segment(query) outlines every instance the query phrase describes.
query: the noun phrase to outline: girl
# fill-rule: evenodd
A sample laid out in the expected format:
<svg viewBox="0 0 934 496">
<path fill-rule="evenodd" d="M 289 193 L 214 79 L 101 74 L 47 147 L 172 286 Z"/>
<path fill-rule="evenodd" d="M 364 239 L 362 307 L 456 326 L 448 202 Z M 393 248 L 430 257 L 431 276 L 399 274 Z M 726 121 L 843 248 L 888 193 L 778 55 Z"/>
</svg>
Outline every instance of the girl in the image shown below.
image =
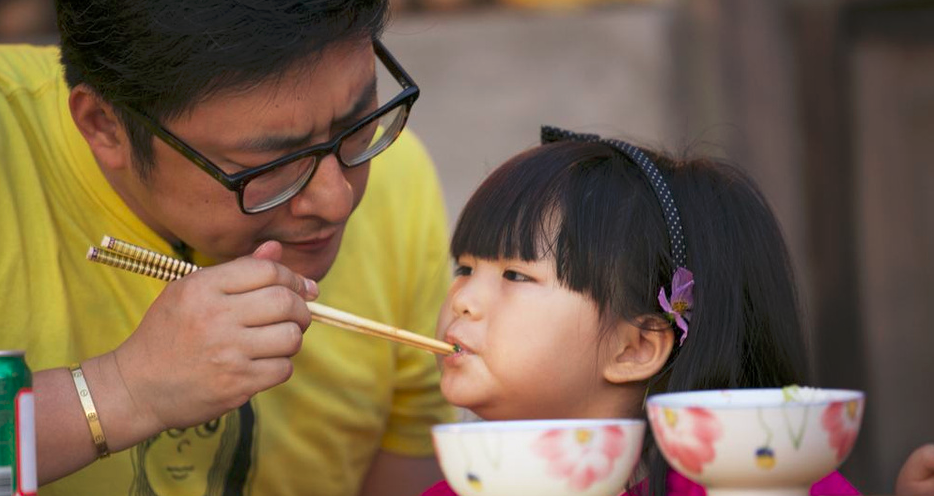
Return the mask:
<svg viewBox="0 0 934 496">
<path fill-rule="evenodd" d="M 807 383 L 807 364 L 790 261 L 776 220 L 756 186 L 738 169 L 709 160 L 677 161 L 612 140 L 543 127 L 543 145 L 516 156 L 494 171 L 471 197 L 460 217 L 451 243 L 456 264 L 455 278 L 439 317 L 438 335 L 461 348 L 461 353 L 443 358 L 441 388 L 447 400 L 486 419 L 643 417 L 644 399 L 652 393 L 718 388 L 773 387 Z M 702 489 L 670 470 L 649 436 L 641 465 L 648 475 L 632 492 L 659 496 L 704 494 Z M 859 494 L 836 472 L 811 488 L 814 494 Z M 426 492 L 424 496 L 454 495 L 443 481 Z"/>
</svg>

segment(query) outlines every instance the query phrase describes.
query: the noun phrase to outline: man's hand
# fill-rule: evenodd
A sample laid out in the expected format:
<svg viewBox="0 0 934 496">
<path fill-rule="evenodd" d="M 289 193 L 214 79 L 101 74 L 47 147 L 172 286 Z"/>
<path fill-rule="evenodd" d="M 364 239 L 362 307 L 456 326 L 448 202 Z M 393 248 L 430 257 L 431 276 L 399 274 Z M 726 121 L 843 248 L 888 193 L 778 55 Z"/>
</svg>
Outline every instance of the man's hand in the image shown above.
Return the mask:
<svg viewBox="0 0 934 496">
<path fill-rule="evenodd" d="M 934 443 L 924 445 L 917 449 L 910 455 L 901 469 L 896 482 L 896 495 L 901 496 L 934 496 Z"/>
<path fill-rule="evenodd" d="M 113 354 L 128 393 L 139 412 L 139 418 L 156 432 L 170 428 L 186 427 L 212 419 L 240 406 L 257 393 L 284 382 L 292 373 L 291 357 L 300 351 L 304 331 L 311 322 L 311 315 L 304 302 L 317 297 L 317 284 L 275 262 L 281 254 L 281 245 L 267 241 L 252 254 L 218 266 L 202 269 L 168 285 L 148 310 L 138 328 Z"/>
</svg>

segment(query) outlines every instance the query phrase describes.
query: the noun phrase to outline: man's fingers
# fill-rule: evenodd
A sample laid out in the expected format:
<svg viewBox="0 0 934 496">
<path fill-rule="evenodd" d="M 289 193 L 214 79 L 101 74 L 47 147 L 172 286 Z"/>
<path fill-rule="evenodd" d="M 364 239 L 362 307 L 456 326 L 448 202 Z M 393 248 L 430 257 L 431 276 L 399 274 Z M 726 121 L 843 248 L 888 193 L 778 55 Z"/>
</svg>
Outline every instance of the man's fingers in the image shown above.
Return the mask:
<svg viewBox="0 0 934 496">
<path fill-rule="evenodd" d="M 249 329 L 245 330 L 241 341 L 251 358 L 255 360 L 260 359 L 283 357 L 290 357 L 296 355 L 301 349 L 303 341 L 303 329 L 293 322 L 284 322 L 271 325 Z"/>
<path fill-rule="evenodd" d="M 276 262 L 280 261 L 282 253 L 282 247 L 280 243 L 276 241 L 267 241 L 262 244 L 253 252 L 252 257 L 262 260 L 270 260 Z M 301 295 L 307 300 L 316 298 L 319 294 L 316 282 L 296 274 L 298 278 L 293 280 L 293 284 L 290 286 L 297 294 Z"/>
<path fill-rule="evenodd" d="M 275 241 L 266 241 L 254 250 L 252 255 L 254 258 L 274 261 L 278 262 L 280 260 L 282 252 L 281 244 Z"/>
<path fill-rule="evenodd" d="M 290 358 L 268 358 L 253 360 L 250 366 L 250 375 L 254 380 L 253 385 L 256 392 L 262 391 L 283 383 L 290 378 L 293 371 L 293 366 Z"/>
<path fill-rule="evenodd" d="M 305 300 L 317 298 L 318 288 L 315 282 L 296 273 L 284 266 L 271 260 L 248 256 L 204 270 L 205 274 L 209 272 L 219 277 L 222 290 L 227 294 L 237 294 L 244 293 L 265 287 L 278 285 L 286 287 Z"/>
<path fill-rule="evenodd" d="M 915 450 L 909 457 L 909 461 L 905 466 L 909 473 L 909 477 L 916 480 L 926 479 L 930 478 L 934 479 L 934 443 L 930 443 L 922 446 Z"/>
<path fill-rule="evenodd" d="M 304 330 L 311 322 L 311 314 L 304 300 L 300 296 L 283 286 L 268 286 L 254 291 L 230 296 L 232 311 L 237 313 L 237 320 L 243 325 L 249 327 L 259 327 L 282 322 L 293 322 L 297 324 Z"/>
<path fill-rule="evenodd" d="M 896 494 L 900 496 L 929 496 L 934 495 L 934 443 L 929 443 L 918 448 L 909 456 L 899 473 L 896 482 Z"/>
</svg>

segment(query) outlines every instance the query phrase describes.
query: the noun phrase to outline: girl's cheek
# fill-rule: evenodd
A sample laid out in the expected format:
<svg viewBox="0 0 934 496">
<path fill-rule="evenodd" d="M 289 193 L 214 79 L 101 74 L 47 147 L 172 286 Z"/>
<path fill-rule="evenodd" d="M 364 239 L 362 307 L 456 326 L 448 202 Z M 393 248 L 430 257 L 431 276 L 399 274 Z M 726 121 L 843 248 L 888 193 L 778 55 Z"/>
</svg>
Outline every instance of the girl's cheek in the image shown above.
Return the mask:
<svg viewBox="0 0 934 496">
<path fill-rule="evenodd" d="M 450 291 L 448 296 L 444 301 L 439 312 L 436 324 L 436 331 L 435 333 L 437 338 L 443 340 L 445 336 L 446 329 L 450 324 L 453 318 L 450 309 Z"/>
</svg>

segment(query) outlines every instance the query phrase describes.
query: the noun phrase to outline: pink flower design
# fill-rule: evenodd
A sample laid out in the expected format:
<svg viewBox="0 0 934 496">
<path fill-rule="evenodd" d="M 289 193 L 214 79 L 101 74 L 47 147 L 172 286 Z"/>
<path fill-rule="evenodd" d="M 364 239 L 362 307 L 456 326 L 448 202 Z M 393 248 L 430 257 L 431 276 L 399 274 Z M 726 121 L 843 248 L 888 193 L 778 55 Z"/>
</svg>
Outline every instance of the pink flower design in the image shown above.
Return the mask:
<svg viewBox="0 0 934 496">
<path fill-rule="evenodd" d="M 822 425 L 829 434 L 829 445 L 836 450 L 837 461 L 839 462 L 849 453 L 855 442 L 860 426 L 862 411 L 860 401 L 853 400 L 845 402 L 834 402 L 829 405 L 822 415 Z"/>
<path fill-rule="evenodd" d="M 594 429 L 551 430 L 544 433 L 532 444 L 532 452 L 548 460 L 548 473 L 556 478 L 567 479 L 571 490 L 582 491 L 613 473 L 614 460 L 622 455 L 624 444 L 624 432 L 619 426 L 606 426 Z"/>
<path fill-rule="evenodd" d="M 685 268 L 679 267 L 673 275 L 671 285 L 672 291 L 670 299 L 666 296 L 664 287 L 660 289 L 658 296 L 658 301 L 665 313 L 666 317 L 682 330 L 679 345 L 683 345 L 688 333 L 688 322 L 691 317 L 693 306 L 693 291 L 694 281 L 692 272 Z"/>
<path fill-rule="evenodd" d="M 649 412 L 656 441 L 668 460 L 680 462 L 682 470 L 700 475 L 704 465 L 713 461 L 717 455 L 713 445 L 722 435 L 722 426 L 716 416 L 708 410 L 698 407 L 689 407 L 677 410 L 656 405 L 650 405 Z"/>
</svg>

